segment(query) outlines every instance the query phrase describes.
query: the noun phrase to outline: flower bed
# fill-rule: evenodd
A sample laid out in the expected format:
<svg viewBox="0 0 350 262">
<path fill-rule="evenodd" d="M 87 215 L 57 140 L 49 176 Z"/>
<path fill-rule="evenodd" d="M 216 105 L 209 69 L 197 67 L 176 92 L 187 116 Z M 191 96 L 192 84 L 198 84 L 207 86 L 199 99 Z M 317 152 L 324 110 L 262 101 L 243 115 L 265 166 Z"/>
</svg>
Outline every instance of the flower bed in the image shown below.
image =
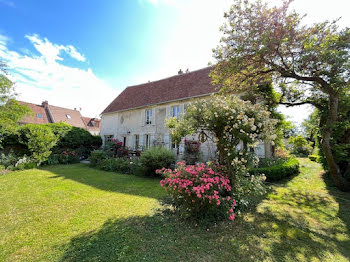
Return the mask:
<svg viewBox="0 0 350 262">
<path fill-rule="evenodd" d="M 230 179 L 221 171 L 221 167 L 217 165 L 213 166 L 208 166 L 204 164 L 199 164 L 186 166 L 184 162 L 179 162 L 177 168 L 173 170 L 164 168 L 156 171 L 157 173 L 166 176 L 160 183 L 161 185 L 173 199 L 175 208 L 177 208 L 183 214 L 198 217 L 214 216 L 216 219 L 223 218 L 234 220 L 235 216 L 234 209 L 236 202 L 231 196 L 231 190 Z"/>
</svg>

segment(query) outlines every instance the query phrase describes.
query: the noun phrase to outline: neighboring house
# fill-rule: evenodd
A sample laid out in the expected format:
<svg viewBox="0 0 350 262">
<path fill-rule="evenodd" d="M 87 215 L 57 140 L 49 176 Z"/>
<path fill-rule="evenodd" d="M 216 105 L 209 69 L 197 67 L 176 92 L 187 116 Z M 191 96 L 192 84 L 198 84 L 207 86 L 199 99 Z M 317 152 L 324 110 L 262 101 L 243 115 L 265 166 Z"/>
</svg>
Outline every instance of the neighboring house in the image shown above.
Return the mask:
<svg viewBox="0 0 350 262">
<path fill-rule="evenodd" d="M 184 73 L 180 70 L 178 75 L 157 81 L 147 83 L 128 87 L 101 113 L 101 136 L 105 144 L 115 138 L 123 142 L 123 144 L 132 149 L 144 149 L 156 145 L 162 145 L 170 149 L 175 149 L 164 121 L 168 117 L 177 117 L 184 112 L 191 101 L 208 98 L 215 90 L 212 84 L 209 75 L 211 67 L 207 67 L 193 72 Z M 208 141 L 202 144 L 201 148 L 205 161 L 215 157 L 216 145 L 212 142 Z M 266 143 L 262 142 L 258 147 L 256 152 L 261 158 L 270 155 L 270 146 Z M 198 140 L 198 135 L 185 137 L 187 139 Z M 184 153 L 184 145 L 182 141 L 180 148 L 180 154 Z"/>
<path fill-rule="evenodd" d="M 19 104 L 24 105 L 30 108 L 34 112 L 34 116 L 25 116 L 20 122 L 20 124 L 28 124 L 26 123 L 42 124 L 64 122 L 68 124 L 73 126 L 78 127 L 85 129 L 94 135 L 99 135 L 100 125 L 100 120 L 95 118 L 83 117 L 79 111 L 75 109 L 74 110 L 55 106 L 49 105 L 47 101 L 43 101 L 41 105 L 34 104 L 22 101 L 18 101 Z"/>
</svg>

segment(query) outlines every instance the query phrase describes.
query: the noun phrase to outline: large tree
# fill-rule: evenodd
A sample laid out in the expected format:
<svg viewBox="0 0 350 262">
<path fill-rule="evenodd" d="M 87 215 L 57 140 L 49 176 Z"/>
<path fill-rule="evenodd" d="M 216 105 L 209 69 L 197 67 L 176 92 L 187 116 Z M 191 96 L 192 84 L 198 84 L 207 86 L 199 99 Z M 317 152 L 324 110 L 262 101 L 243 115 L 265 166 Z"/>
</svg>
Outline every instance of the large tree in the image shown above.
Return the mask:
<svg viewBox="0 0 350 262">
<path fill-rule="evenodd" d="M 345 134 L 349 134 L 349 123 L 350 116 L 346 108 L 349 104 L 350 98 L 350 28 L 339 29 L 337 21 L 317 23 L 310 25 L 303 23 L 303 17 L 289 8 L 292 1 L 284 1 L 281 7 L 270 7 L 261 1 L 252 3 L 247 1 L 236 0 L 229 11 L 225 16 L 228 22 L 221 28 L 224 35 L 221 43 L 214 51 L 214 55 L 218 61 L 216 68 L 212 73 L 214 83 L 220 86 L 222 92 L 246 92 L 260 96 L 259 85 L 264 82 L 272 80 L 276 89 L 279 93 L 279 103 L 288 106 L 311 104 L 319 110 L 321 118 L 319 127 L 321 138 L 320 143 L 331 175 L 337 187 L 345 191 L 350 191 L 350 182 L 346 177 L 350 169 L 350 161 L 341 162 L 337 159 L 335 150 L 336 144 L 342 141 L 348 160 L 350 160 L 350 149 L 345 144 L 350 143 L 349 138 L 344 138 Z M 341 122 L 343 123 L 342 135 L 344 139 L 334 139 L 336 126 Z"/>
</svg>

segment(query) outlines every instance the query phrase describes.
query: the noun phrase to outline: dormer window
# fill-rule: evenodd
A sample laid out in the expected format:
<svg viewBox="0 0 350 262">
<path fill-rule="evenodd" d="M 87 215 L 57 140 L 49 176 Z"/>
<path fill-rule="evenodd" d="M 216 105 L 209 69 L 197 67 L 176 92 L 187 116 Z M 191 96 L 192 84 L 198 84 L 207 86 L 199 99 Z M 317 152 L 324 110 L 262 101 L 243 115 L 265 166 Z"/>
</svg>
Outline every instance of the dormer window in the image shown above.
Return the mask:
<svg viewBox="0 0 350 262">
<path fill-rule="evenodd" d="M 43 118 L 43 114 L 38 113 L 37 116 L 39 118 Z"/>
<path fill-rule="evenodd" d="M 71 119 L 72 118 L 71 115 L 68 114 L 66 115 L 67 119 Z"/>
</svg>

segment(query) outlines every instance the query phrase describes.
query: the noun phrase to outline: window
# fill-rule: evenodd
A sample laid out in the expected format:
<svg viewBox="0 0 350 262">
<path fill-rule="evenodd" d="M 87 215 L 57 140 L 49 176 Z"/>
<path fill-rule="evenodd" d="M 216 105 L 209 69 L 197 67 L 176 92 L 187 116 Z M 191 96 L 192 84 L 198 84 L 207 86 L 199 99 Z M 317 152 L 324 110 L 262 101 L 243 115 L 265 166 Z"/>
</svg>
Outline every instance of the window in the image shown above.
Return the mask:
<svg viewBox="0 0 350 262">
<path fill-rule="evenodd" d="M 135 134 L 135 149 L 137 150 L 139 147 L 139 135 L 137 134 Z"/>
<path fill-rule="evenodd" d="M 105 144 L 111 143 L 114 136 L 112 135 L 106 135 L 104 136 L 105 140 Z"/>
<path fill-rule="evenodd" d="M 147 134 L 145 136 L 145 146 L 147 149 L 150 148 L 150 136 L 151 135 Z"/>
<path fill-rule="evenodd" d="M 123 146 L 126 147 L 126 137 L 124 135 L 123 140 Z"/>
<path fill-rule="evenodd" d="M 173 106 L 172 108 L 171 115 L 172 113 L 172 117 L 174 117 L 179 118 L 180 114 L 180 107 L 178 104 L 177 106 Z"/>
<path fill-rule="evenodd" d="M 146 124 L 152 124 L 152 109 L 150 109 L 148 110 L 145 111 Z"/>
<path fill-rule="evenodd" d="M 43 118 L 43 114 L 38 113 L 37 116 L 39 118 Z"/>
<path fill-rule="evenodd" d="M 72 118 L 71 115 L 68 114 L 66 115 L 67 119 L 71 119 Z"/>
</svg>

